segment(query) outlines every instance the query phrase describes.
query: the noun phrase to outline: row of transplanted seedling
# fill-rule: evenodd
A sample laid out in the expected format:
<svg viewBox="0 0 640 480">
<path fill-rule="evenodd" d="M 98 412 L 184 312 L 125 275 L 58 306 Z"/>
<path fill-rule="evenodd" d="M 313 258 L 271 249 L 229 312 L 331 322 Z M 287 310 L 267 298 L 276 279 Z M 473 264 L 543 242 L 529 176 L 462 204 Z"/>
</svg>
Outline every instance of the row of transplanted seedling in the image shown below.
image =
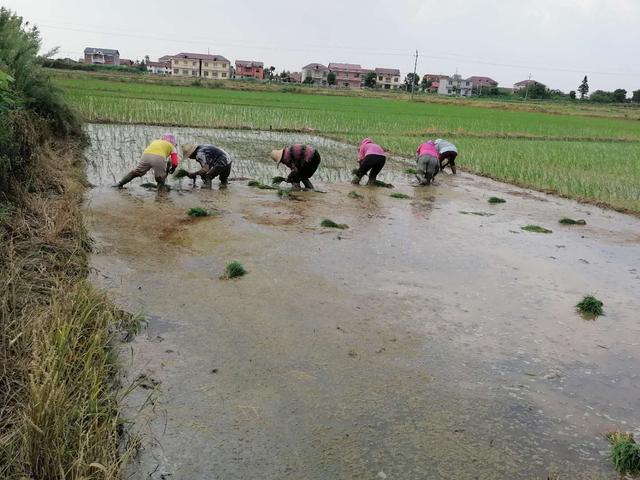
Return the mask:
<svg viewBox="0 0 640 480">
<path fill-rule="evenodd" d="M 158 138 L 167 131 L 173 132 L 179 143 L 213 143 L 228 151 L 234 158 L 231 177 L 246 177 L 265 183 L 270 183 L 274 176 L 288 174 L 284 166 L 277 167 L 269 158 L 270 151 L 294 143 L 306 143 L 317 146 L 323 158 L 314 178 L 327 183 L 346 182 L 351 179 L 351 170 L 356 165 L 357 148 L 351 145 L 307 134 L 258 131 L 217 130 L 189 128 L 175 128 L 141 125 L 114 125 L 88 124 L 87 130 L 91 143 L 86 152 L 89 179 L 92 184 L 105 185 L 115 183 L 127 171 L 136 165 L 145 147 L 154 139 Z M 391 158 L 387 167 L 378 178 L 388 183 L 404 175 L 402 171 L 403 159 Z M 182 159 L 181 167 L 193 171 L 197 169 L 196 161 Z M 153 180 L 150 172 L 146 177 L 138 180 L 139 185 Z"/>
</svg>

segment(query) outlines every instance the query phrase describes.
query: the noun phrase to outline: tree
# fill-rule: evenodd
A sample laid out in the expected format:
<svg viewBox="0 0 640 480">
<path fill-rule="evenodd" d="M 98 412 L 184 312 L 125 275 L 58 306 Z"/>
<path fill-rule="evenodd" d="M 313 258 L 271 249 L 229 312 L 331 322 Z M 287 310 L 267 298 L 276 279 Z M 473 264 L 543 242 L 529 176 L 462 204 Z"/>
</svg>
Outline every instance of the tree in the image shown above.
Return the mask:
<svg viewBox="0 0 640 480">
<path fill-rule="evenodd" d="M 336 84 L 336 76 L 334 72 L 329 72 L 327 76 L 327 81 L 328 85 L 332 86 Z"/>
<path fill-rule="evenodd" d="M 543 84 L 537 82 L 529 85 L 527 89 L 521 89 L 516 93 L 519 95 L 531 99 L 545 99 L 551 97 L 551 91 Z"/>
<path fill-rule="evenodd" d="M 625 89 L 616 89 L 612 94 L 613 101 L 618 103 L 622 103 L 626 102 L 626 98 L 627 92 Z"/>
<path fill-rule="evenodd" d="M 420 83 L 420 90 L 424 92 L 428 90 L 431 86 L 431 82 L 428 81 L 426 77 L 423 77 Z"/>
<path fill-rule="evenodd" d="M 375 72 L 371 71 L 366 74 L 364 82 L 365 87 L 370 88 L 374 88 L 376 85 L 376 81 L 377 77 Z"/>
<path fill-rule="evenodd" d="M 635 103 L 640 103 L 640 90 L 637 90 L 633 92 L 631 101 Z"/>
<path fill-rule="evenodd" d="M 572 90 L 569 93 L 569 95 L 570 99 L 575 100 L 576 98 L 576 91 Z"/>
<path fill-rule="evenodd" d="M 404 82 L 407 90 L 411 90 L 415 87 L 419 85 L 419 76 L 413 73 L 408 73 L 405 78 Z"/>
<path fill-rule="evenodd" d="M 590 95 L 589 100 L 593 102 L 602 103 L 609 103 L 613 102 L 613 93 L 601 90 L 596 90 Z"/>
<path fill-rule="evenodd" d="M 580 99 L 584 99 L 587 94 L 588 94 L 589 90 L 588 80 L 586 74 L 581 84 L 578 88 L 578 90 L 580 93 Z"/>
<path fill-rule="evenodd" d="M 287 83 L 291 82 L 290 73 L 289 71 L 285 70 L 284 70 L 278 75 L 280 80 L 281 81 Z"/>
<path fill-rule="evenodd" d="M 312 76 L 310 74 L 308 75 L 307 75 L 302 83 L 305 84 L 309 85 L 314 83 Z"/>
</svg>

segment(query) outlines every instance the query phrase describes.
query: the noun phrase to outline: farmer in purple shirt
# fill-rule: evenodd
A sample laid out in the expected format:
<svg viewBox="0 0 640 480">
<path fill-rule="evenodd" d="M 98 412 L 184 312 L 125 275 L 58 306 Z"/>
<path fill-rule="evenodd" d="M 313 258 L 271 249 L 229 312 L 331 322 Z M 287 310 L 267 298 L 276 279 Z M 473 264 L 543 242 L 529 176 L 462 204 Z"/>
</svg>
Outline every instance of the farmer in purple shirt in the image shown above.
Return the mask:
<svg viewBox="0 0 640 480">
<path fill-rule="evenodd" d="M 321 160 L 319 152 L 313 146 L 300 144 L 294 144 L 279 150 L 273 150 L 270 155 L 273 161 L 278 164 L 282 163 L 292 170 L 285 181 L 292 184 L 292 190 L 301 190 L 300 181 L 304 184 L 305 188 L 312 191 L 314 187 L 310 180 L 317 169 Z"/>
<path fill-rule="evenodd" d="M 368 173 L 368 180 L 367 185 L 375 185 L 377 176 L 382 169 L 386 162 L 386 156 L 384 151 L 380 146 L 376 144 L 369 138 L 364 138 L 360 145 L 358 159 L 359 167 L 352 180 L 352 184 L 359 184 L 363 176 Z"/>
</svg>

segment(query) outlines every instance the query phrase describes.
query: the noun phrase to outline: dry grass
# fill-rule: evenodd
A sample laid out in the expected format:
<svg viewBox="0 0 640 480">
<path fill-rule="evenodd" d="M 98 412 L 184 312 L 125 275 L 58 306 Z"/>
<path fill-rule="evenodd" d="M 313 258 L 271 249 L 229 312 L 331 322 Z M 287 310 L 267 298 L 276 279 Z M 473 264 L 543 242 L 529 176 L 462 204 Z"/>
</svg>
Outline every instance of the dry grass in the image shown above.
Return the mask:
<svg viewBox="0 0 640 480">
<path fill-rule="evenodd" d="M 34 170 L 24 173 L 31 180 L 14 187 L 11 201 L 2 204 L 6 213 L 0 219 L 0 371 L 0 478 L 68 479 L 117 478 L 127 455 L 117 455 L 122 428 L 115 391 L 116 356 L 110 346 L 119 326 L 129 321 L 130 317 L 116 310 L 103 295 L 93 290 L 86 280 L 90 242 L 83 225 L 80 208 L 82 186 L 77 152 L 46 149 L 34 162 Z"/>
</svg>

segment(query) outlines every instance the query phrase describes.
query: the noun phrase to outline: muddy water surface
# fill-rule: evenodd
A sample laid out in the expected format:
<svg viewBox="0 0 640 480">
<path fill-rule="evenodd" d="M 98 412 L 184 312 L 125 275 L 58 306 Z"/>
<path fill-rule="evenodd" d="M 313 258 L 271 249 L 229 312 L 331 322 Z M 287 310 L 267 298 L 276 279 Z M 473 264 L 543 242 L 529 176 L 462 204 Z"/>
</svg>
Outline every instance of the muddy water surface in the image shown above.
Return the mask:
<svg viewBox="0 0 640 480">
<path fill-rule="evenodd" d="M 437 187 L 413 189 L 397 158 L 384 173 L 411 200 L 390 199 L 390 190 L 356 187 L 363 199 L 349 199 L 348 170 L 354 166 L 355 147 L 298 135 L 182 129 L 176 131 L 180 142 L 207 141 L 220 144 L 236 157 L 233 174 L 266 180 L 279 173 L 265 158 L 269 150 L 293 141 L 312 141 L 320 146 L 324 164 L 316 182 L 327 194 L 304 192 L 289 200 L 234 180 L 226 190 L 193 188 L 188 180 L 167 194 L 150 191 L 134 184 L 121 192 L 107 187 L 136 162 L 144 143 L 162 132 L 154 127 L 91 126 L 93 146 L 88 152 L 90 180 L 97 186 L 87 196 L 86 216 L 96 244 L 94 281 L 128 309 L 146 313 L 149 327 L 121 351 L 126 365 L 125 385 L 141 379 L 127 401 L 127 414 L 142 437 L 142 450 L 128 473 L 133 479 L 348 479 L 352 478 L 443 479 L 615 478 L 601 433 L 614 427 L 636 432 L 640 427 L 640 325 L 638 314 L 640 291 L 640 221 L 634 218 L 469 175 L 443 175 Z M 591 292 L 604 301 L 606 316 L 588 322 L 575 313 L 574 304 Z M 247 277 L 229 282 L 219 279 L 226 262 L 239 259 L 249 271 Z M 217 213 L 205 219 L 188 220 L 185 211 L 198 205 Z M 319 227 L 324 217 L 350 226 L 339 232 Z M 525 224 L 538 224 L 554 231 L 546 235 L 521 231 Z M 560 226 L 561 217 L 585 218 L 587 226 Z M 508 203 L 489 206 L 487 198 L 496 194 Z"/>
</svg>

